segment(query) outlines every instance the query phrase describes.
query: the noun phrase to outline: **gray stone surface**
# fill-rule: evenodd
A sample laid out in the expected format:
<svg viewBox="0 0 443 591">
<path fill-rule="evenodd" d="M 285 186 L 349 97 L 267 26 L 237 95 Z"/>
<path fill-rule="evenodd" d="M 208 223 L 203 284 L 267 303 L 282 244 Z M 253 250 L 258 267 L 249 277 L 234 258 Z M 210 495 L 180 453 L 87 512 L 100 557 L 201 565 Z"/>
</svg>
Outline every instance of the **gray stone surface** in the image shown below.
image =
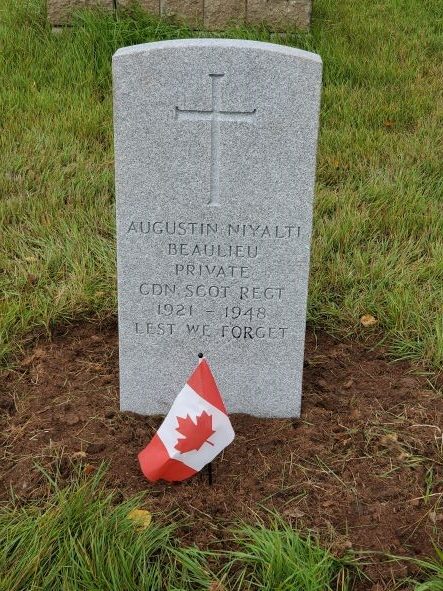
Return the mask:
<svg viewBox="0 0 443 591">
<path fill-rule="evenodd" d="M 202 39 L 159 42 L 119 49 L 113 58 L 117 219 L 121 408 L 144 414 L 166 413 L 197 361 L 199 351 L 207 355 L 229 411 L 267 417 L 299 416 L 300 404 L 317 135 L 321 81 L 321 61 L 318 55 L 287 47 L 251 41 Z"/>
</svg>

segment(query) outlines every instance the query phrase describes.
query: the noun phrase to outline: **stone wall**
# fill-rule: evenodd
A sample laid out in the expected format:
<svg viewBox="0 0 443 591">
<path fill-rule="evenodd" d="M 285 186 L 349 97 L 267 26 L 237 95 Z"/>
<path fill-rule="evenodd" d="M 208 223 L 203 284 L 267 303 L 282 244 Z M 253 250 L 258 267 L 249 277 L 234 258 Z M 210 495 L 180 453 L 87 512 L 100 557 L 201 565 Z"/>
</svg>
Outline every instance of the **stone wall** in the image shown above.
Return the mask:
<svg viewBox="0 0 443 591">
<path fill-rule="evenodd" d="M 285 29 L 289 26 L 295 26 L 303 28 L 309 27 L 312 0 L 138 0 L 139 4 L 149 12 L 158 15 L 172 16 L 193 26 L 201 26 L 211 30 L 220 30 L 231 24 L 250 24 L 255 25 L 266 23 L 276 31 Z M 55 26 L 69 24 L 71 16 L 73 11 L 80 8 L 97 6 L 112 10 L 119 7 L 123 7 L 135 0 L 47 0 L 48 19 Z"/>
</svg>

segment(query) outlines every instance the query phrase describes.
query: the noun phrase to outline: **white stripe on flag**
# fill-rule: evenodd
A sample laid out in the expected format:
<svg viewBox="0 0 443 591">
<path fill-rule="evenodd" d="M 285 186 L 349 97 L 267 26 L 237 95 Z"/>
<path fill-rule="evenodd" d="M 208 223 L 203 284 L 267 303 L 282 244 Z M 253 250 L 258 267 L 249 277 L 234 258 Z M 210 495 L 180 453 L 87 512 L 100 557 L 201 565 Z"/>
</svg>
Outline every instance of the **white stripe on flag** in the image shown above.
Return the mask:
<svg viewBox="0 0 443 591">
<path fill-rule="evenodd" d="M 228 445 L 234 440 L 234 432 L 228 416 L 198 395 L 187 383 L 175 400 L 168 414 L 165 418 L 157 433 L 165 446 L 170 457 L 180 461 L 197 471 L 201 470 L 204 466 L 210 462 Z M 195 425 L 197 419 L 204 411 L 212 417 L 212 429 L 216 432 L 208 438 L 210 443 L 205 442 L 199 450 L 180 453 L 175 447 L 179 439 L 183 437 L 177 430 L 178 424 L 177 417 L 186 418 L 189 414 Z"/>
</svg>

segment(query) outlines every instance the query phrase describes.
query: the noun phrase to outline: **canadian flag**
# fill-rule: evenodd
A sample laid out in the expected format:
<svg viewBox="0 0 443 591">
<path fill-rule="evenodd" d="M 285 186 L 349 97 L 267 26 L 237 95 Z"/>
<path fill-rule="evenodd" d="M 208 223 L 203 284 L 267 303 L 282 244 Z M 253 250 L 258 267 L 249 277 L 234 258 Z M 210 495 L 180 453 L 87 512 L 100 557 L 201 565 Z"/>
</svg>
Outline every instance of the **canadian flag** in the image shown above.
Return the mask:
<svg viewBox="0 0 443 591">
<path fill-rule="evenodd" d="M 206 360 L 202 359 L 175 400 L 169 412 L 152 440 L 138 455 L 140 466 L 145 477 L 151 481 L 162 479 L 168 481 L 182 481 L 194 475 L 210 462 L 226 447 L 233 441 L 235 435 L 225 407 L 210 368 Z"/>
</svg>

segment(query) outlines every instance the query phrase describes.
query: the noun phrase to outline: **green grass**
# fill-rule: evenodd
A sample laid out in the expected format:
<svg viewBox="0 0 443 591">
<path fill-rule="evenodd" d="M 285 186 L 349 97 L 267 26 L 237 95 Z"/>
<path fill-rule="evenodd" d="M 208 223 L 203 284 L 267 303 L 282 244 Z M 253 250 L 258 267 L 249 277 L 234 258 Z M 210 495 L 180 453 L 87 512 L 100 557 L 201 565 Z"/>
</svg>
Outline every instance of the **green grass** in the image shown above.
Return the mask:
<svg viewBox="0 0 443 591">
<path fill-rule="evenodd" d="M 317 542 L 308 537 L 302 537 L 280 518 L 276 518 L 272 526 L 245 524 L 235 532 L 235 541 L 238 549 L 229 553 L 229 561 L 225 568 L 230 578 L 230 589 L 237 591 L 292 591 L 296 590 L 311 591 L 344 591 L 349 588 L 349 570 L 345 560 L 337 560 L 326 550 L 320 547 Z"/>
<path fill-rule="evenodd" d="M 434 562 L 421 563 L 421 568 L 428 573 L 429 577 L 428 579 L 421 583 L 417 583 L 415 587 L 415 591 L 443 591 L 443 563 Z"/>
<path fill-rule="evenodd" d="M 194 547 L 181 547 L 176 536 L 177 524 L 172 516 L 155 516 L 149 527 L 141 531 L 128 518 L 129 512 L 143 503 L 140 496 L 117 505 L 115 493 L 106 492 L 102 485 L 104 471 L 100 470 L 91 480 L 81 476 L 68 487 L 60 490 L 52 481 L 52 493 L 46 501 L 23 506 L 3 505 L 0 509 L 0 591 L 211 591 L 290 591 L 297 589 L 308 591 L 347 590 L 347 570 L 344 561 L 336 559 L 313 540 L 303 538 L 279 520 L 277 528 L 268 529 L 264 525 L 244 526 L 235 532 L 233 544 L 239 547 L 227 552 L 203 552 Z"/>
<path fill-rule="evenodd" d="M 424 574 L 424 581 L 420 583 L 416 582 L 415 585 L 414 591 L 443 591 L 443 548 L 435 547 L 435 553 L 436 555 L 434 559 L 424 560 L 420 560 L 414 561 Z"/>
<path fill-rule="evenodd" d="M 443 226 L 442 195 L 443 189 L 441 119 L 443 108 L 441 89 L 443 34 L 440 0 L 381 0 L 377 2 L 315 0 L 311 33 L 291 33 L 280 41 L 320 53 L 324 61 L 324 84 L 318 164 L 313 250 L 308 313 L 311 325 L 345 336 L 364 337 L 367 333 L 359 326 L 359 317 L 368 312 L 380 319 L 377 329 L 368 332 L 384 341 L 395 358 L 411 358 L 437 368 L 443 363 Z M 14 352 L 34 331 L 50 331 L 53 325 L 88 316 L 115 314 L 115 248 L 111 89 L 110 68 L 111 54 L 120 46 L 147 41 L 197 35 L 193 31 L 138 14 L 120 16 L 84 14 L 73 29 L 54 36 L 46 23 L 41 0 L 3 0 L 0 9 L 0 101 L 1 281 L 0 328 L 2 357 Z M 275 41 L 280 40 L 264 29 L 241 29 L 231 30 L 225 35 Z"/>
<path fill-rule="evenodd" d="M 140 532 L 128 518 L 128 513 L 139 505 L 140 497 L 120 504 L 115 504 L 115 494 L 107 492 L 101 487 L 102 471 L 91 480 L 78 481 L 65 489 L 56 489 L 45 504 L 27 504 L 24 508 L 7 506 L 0 509 L 0 591 L 141 591 L 186 591 L 207 590 L 211 579 L 204 555 L 195 548 L 181 548 L 174 537 L 175 524 L 160 524 L 155 519 L 147 529 Z"/>
</svg>

